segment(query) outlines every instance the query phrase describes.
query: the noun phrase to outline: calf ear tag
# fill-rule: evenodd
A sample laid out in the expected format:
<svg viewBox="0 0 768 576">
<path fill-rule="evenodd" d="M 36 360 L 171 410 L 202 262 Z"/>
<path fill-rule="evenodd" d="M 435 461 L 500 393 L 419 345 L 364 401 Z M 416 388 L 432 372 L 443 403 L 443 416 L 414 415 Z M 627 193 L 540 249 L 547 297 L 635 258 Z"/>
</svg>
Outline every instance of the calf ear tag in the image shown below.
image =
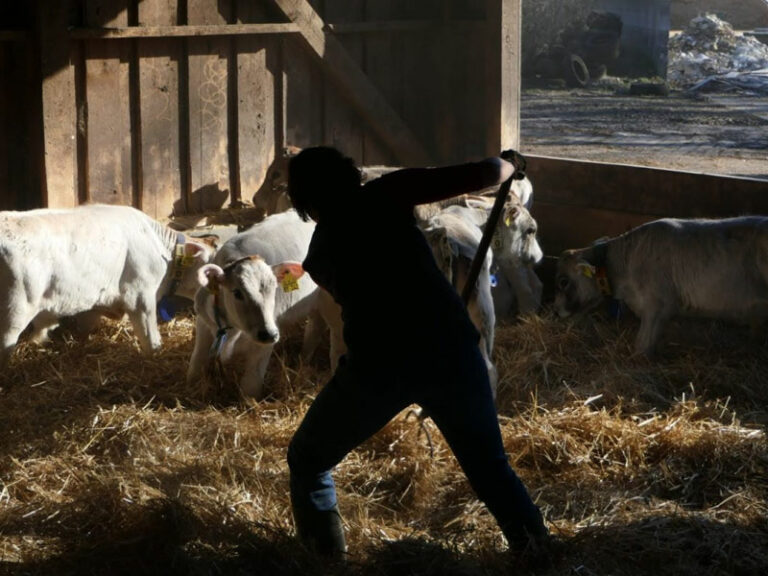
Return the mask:
<svg viewBox="0 0 768 576">
<path fill-rule="evenodd" d="M 296 263 L 283 263 L 273 267 L 273 270 L 284 292 L 289 292 L 299 289 L 298 278 L 304 274 L 304 271 L 300 264 Z"/>
<path fill-rule="evenodd" d="M 284 292 L 290 292 L 298 289 L 298 279 L 291 274 L 288 270 L 283 276 L 281 283 L 282 288 Z"/>
<path fill-rule="evenodd" d="M 596 271 L 595 267 L 585 262 L 577 263 L 577 268 L 582 275 L 588 278 L 593 278 Z"/>
</svg>

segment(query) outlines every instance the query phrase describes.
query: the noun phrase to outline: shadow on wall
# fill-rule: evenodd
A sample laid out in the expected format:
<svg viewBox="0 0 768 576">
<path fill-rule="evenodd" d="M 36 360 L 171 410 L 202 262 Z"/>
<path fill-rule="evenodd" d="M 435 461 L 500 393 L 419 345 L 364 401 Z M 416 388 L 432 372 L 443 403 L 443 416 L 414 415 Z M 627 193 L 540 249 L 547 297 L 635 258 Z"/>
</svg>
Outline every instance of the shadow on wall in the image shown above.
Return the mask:
<svg viewBox="0 0 768 576">
<path fill-rule="evenodd" d="M 222 209 L 230 194 L 228 189 L 220 190 L 217 184 L 207 184 L 191 193 L 187 201 L 182 198 L 175 201 L 173 207 L 173 215 L 191 214 Z"/>
</svg>

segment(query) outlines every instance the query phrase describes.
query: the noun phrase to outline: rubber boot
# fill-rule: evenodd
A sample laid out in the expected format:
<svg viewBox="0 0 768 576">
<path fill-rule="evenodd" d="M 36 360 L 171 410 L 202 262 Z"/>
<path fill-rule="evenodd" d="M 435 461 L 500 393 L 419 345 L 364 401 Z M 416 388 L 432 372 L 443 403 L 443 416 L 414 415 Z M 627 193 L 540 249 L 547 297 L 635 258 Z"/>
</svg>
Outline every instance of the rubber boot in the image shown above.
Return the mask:
<svg viewBox="0 0 768 576">
<path fill-rule="evenodd" d="M 502 531 L 508 543 L 510 549 L 520 552 L 531 552 L 535 554 L 547 554 L 551 540 L 549 532 L 539 511 L 536 509 L 535 513 L 524 520 L 521 524 L 509 525 L 503 526 Z"/>
<path fill-rule="evenodd" d="M 319 511 L 305 507 L 293 505 L 293 514 L 298 538 L 305 546 L 319 555 L 330 557 L 337 559 L 343 559 L 347 549 L 341 516 L 337 505 L 327 511 Z"/>
</svg>

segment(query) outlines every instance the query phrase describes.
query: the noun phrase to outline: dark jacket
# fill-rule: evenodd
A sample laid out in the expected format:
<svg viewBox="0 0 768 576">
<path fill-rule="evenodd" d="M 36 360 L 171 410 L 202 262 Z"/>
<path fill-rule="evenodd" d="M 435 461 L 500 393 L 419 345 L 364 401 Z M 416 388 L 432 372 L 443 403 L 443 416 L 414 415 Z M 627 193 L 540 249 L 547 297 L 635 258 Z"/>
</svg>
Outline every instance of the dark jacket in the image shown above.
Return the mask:
<svg viewBox="0 0 768 576">
<path fill-rule="evenodd" d="M 418 204 L 436 201 L 486 188 L 497 183 L 497 168 L 488 162 L 478 162 L 442 168 L 406 169 L 385 175 L 364 185 L 353 195 L 350 204 L 328 216 L 324 214 L 317 225 L 303 266 L 317 284 L 329 291 L 342 309 L 345 341 L 351 354 L 362 359 L 369 358 L 392 362 L 407 361 L 428 354 L 448 355 L 464 346 L 477 344 L 479 336 L 460 297 L 437 266 L 430 248 L 413 215 L 413 207 Z"/>
</svg>

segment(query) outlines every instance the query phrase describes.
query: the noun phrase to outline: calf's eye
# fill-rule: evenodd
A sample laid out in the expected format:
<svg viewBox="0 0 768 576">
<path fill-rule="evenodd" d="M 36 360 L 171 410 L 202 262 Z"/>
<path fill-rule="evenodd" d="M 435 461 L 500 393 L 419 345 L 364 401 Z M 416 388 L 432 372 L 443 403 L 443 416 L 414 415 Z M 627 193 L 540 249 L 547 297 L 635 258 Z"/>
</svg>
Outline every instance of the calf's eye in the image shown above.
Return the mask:
<svg viewBox="0 0 768 576">
<path fill-rule="evenodd" d="M 241 302 L 244 298 L 242 291 L 239 289 L 235 289 L 233 292 L 234 297 L 238 300 L 241 300 Z"/>
<path fill-rule="evenodd" d="M 557 287 L 559 290 L 563 290 L 567 289 L 570 283 L 569 279 L 568 278 L 564 276 L 560 276 L 559 278 L 558 276 L 556 283 Z"/>
</svg>

